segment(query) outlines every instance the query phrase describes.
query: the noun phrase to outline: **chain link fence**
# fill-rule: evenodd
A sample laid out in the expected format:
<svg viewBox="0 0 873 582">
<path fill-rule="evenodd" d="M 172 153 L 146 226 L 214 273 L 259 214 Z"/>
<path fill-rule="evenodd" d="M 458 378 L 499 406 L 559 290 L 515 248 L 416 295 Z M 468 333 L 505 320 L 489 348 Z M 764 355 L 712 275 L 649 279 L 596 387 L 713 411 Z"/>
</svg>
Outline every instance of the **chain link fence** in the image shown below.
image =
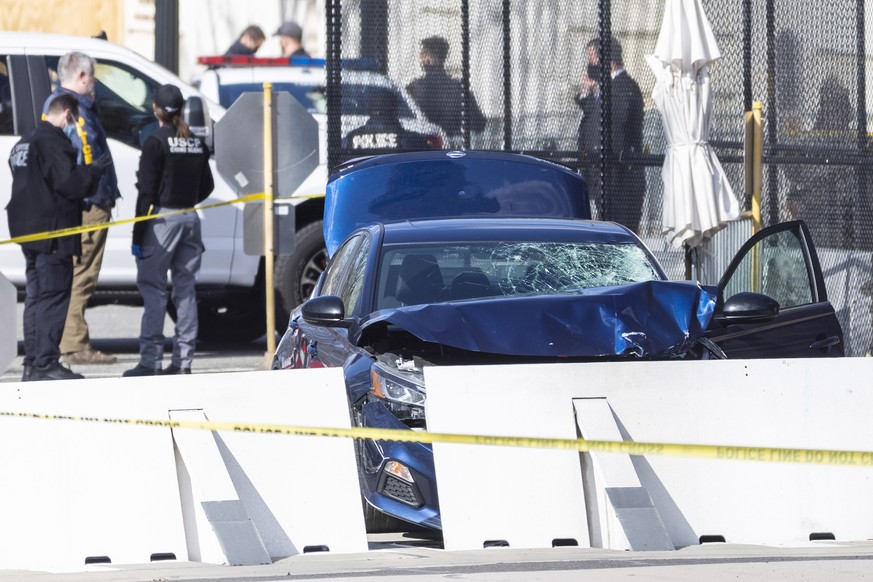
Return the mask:
<svg viewBox="0 0 873 582">
<path fill-rule="evenodd" d="M 661 234 L 663 190 L 660 174 L 666 143 L 660 118 L 650 97 L 655 81 L 643 58 L 655 48 L 665 0 L 327 0 L 328 40 L 328 146 L 330 167 L 357 156 L 409 149 L 442 148 L 502 150 L 529 153 L 578 169 L 589 181 L 594 217 L 626 223 L 650 246 L 673 279 L 686 277 L 686 252 L 669 246 Z M 750 207 L 743 171 L 744 114 L 756 100 L 763 102 L 765 123 L 763 225 L 801 217 L 810 226 L 826 276 L 827 289 L 843 326 L 849 355 L 863 355 L 871 350 L 873 212 L 868 134 L 866 18 L 869 1 L 853 0 L 813 3 L 803 0 L 702 1 L 724 57 L 711 69 L 714 95 L 711 141 L 744 211 Z M 694 276 L 709 284 L 716 283 L 721 269 L 750 233 L 749 223 L 740 221 L 701 247 Z M 609 63 L 616 62 L 626 73 L 612 77 Z M 394 140 L 377 137 L 392 132 Z"/>
</svg>

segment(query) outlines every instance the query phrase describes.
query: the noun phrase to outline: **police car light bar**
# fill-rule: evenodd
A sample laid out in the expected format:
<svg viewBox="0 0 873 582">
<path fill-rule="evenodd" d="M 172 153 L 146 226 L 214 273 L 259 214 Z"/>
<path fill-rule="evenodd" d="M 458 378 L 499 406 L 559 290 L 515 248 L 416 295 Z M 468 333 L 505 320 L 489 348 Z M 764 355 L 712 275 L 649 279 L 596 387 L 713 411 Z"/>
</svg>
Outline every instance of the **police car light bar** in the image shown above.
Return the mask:
<svg viewBox="0 0 873 582">
<path fill-rule="evenodd" d="M 198 64 L 214 68 L 224 66 L 276 66 L 325 67 L 327 61 L 323 58 L 301 57 L 259 57 L 244 55 L 233 55 L 231 56 L 204 56 L 198 57 Z M 340 64 L 342 69 L 364 71 L 378 71 L 380 67 L 377 59 L 364 57 L 364 58 L 341 59 Z"/>
<path fill-rule="evenodd" d="M 280 66 L 325 67 L 325 59 L 302 57 L 271 57 L 271 58 L 242 55 L 233 55 L 231 56 L 208 56 L 198 57 L 198 64 L 214 67 L 223 66 Z"/>
</svg>

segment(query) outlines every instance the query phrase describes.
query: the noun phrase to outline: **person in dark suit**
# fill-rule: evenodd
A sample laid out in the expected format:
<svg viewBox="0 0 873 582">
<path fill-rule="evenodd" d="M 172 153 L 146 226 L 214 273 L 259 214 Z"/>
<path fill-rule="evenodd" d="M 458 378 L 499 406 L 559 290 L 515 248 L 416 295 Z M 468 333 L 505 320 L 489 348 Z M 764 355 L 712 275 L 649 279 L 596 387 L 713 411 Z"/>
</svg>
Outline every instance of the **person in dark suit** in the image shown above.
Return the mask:
<svg viewBox="0 0 873 582">
<path fill-rule="evenodd" d="M 463 133 L 466 126 L 472 131 L 479 132 L 485 129 L 485 119 L 471 91 L 468 109 L 464 116 L 463 107 L 464 88 L 461 81 L 450 77 L 445 69 L 445 64 L 449 49 L 449 42 L 439 35 L 422 39 L 421 45 L 420 60 L 424 75 L 411 82 L 406 89 L 428 121 L 439 126 L 445 131 L 449 147 L 463 147 Z"/>
<path fill-rule="evenodd" d="M 596 218 L 603 219 L 603 202 L 601 194 L 601 112 L 599 39 L 595 38 L 588 43 L 585 48 L 587 65 L 580 84 L 580 89 L 575 98 L 577 104 L 583 112 L 578 131 L 578 147 L 580 158 L 580 172 L 585 179 L 588 187 L 589 199 L 597 210 Z"/>
<path fill-rule="evenodd" d="M 610 42 L 611 104 L 611 157 L 605 161 L 606 178 L 605 182 L 606 190 L 602 195 L 592 196 L 596 203 L 602 219 L 615 221 L 638 233 L 646 188 L 645 171 L 642 166 L 629 164 L 626 160 L 642 153 L 643 99 L 641 91 L 637 83 L 624 69 L 621 44 L 613 37 Z M 598 169 L 600 121 L 599 109 L 602 84 L 599 78 L 600 64 L 600 39 L 594 39 L 586 46 L 588 65 L 581 87 L 587 94 L 577 96 L 577 101 L 584 111 L 579 133 L 579 145 L 583 160 L 583 170 L 586 169 L 586 153 L 588 158 L 588 173 L 592 173 L 591 167 Z"/>
<path fill-rule="evenodd" d="M 79 102 L 70 94 L 60 94 L 47 107 L 46 119 L 38 122 L 36 128 L 13 147 L 9 159 L 12 176 L 12 196 L 7 208 L 9 232 L 15 237 L 80 226 L 82 222 L 81 202 L 96 191 L 104 169 L 112 162 L 108 153 L 86 165 L 77 165 L 77 150 L 66 136 L 76 131 L 76 121 L 79 117 Z M 26 265 L 26 278 L 23 323 L 25 356 L 23 381 L 77 379 L 83 378 L 60 363 L 60 343 L 70 301 L 73 272 L 73 258 L 81 255 L 81 234 L 20 242 Z"/>
<path fill-rule="evenodd" d="M 265 35 L 262 29 L 255 25 L 250 25 L 242 31 L 239 37 L 228 49 L 225 53 L 225 56 L 250 56 L 255 54 L 265 41 Z"/>
</svg>

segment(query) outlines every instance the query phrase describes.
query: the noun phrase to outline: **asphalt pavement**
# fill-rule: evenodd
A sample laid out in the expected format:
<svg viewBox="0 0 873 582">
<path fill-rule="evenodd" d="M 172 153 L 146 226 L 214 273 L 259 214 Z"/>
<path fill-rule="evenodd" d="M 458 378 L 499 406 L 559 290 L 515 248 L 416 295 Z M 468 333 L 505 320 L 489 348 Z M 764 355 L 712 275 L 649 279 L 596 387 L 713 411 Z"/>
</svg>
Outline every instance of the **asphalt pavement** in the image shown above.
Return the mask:
<svg viewBox="0 0 873 582">
<path fill-rule="evenodd" d="M 389 582 L 414 579 L 418 582 L 445 580 L 463 580 L 475 582 L 566 582 L 584 580 L 610 581 L 627 580 L 666 580 L 695 582 L 799 580 L 843 581 L 873 579 L 873 543 L 814 542 L 804 547 L 769 547 L 734 545 L 717 543 L 666 552 L 630 552 L 585 548 L 522 549 L 502 548 L 450 552 L 404 544 L 404 540 L 381 541 L 371 536 L 370 551 L 362 554 L 304 554 L 280 560 L 270 565 L 233 567 L 187 562 L 163 562 L 148 564 L 92 566 L 87 572 L 64 573 L 0 571 L 0 582 L 27 581 L 78 582 L 202 581 L 353 580 L 360 582 Z"/>
<path fill-rule="evenodd" d="M 115 364 L 85 365 L 73 365 L 72 369 L 88 378 L 120 377 L 125 370 L 135 367 L 138 361 L 138 337 L 142 307 L 108 305 L 88 309 L 86 313 L 93 348 L 116 355 L 119 359 Z M 202 342 L 198 344 L 192 369 L 192 373 L 233 372 L 268 369 L 269 359 L 266 354 L 266 337 L 254 341 L 225 344 Z M 17 309 L 16 333 L 19 355 L 12 364 L 0 377 L 0 382 L 19 382 L 22 374 L 23 336 L 21 319 L 23 307 L 19 302 Z M 168 316 L 165 321 L 165 335 L 170 338 L 173 333 L 173 322 Z M 170 364 L 168 351 L 163 362 L 165 366 Z M 171 345 L 168 339 L 167 348 Z"/>
</svg>

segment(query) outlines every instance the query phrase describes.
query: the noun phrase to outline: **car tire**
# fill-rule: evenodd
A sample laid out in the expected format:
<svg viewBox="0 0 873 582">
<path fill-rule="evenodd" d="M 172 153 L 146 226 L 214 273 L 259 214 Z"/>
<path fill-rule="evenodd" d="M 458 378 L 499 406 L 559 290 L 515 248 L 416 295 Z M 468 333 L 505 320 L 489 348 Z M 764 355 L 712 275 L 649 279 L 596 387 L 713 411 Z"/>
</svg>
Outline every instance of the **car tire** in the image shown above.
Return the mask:
<svg viewBox="0 0 873 582">
<path fill-rule="evenodd" d="M 414 528 L 415 526 L 387 515 L 376 509 L 368 503 L 362 495 L 363 510 L 365 525 L 365 529 L 368 534 L 385 533 L 400 533 L 410 531 L 410 528 Z"/>
<path fill-rule="evenodd" d="M 276 308 L 276 328 L 285 330 L 291 311 L 309 297 L 326 265 L 328 259 L 323 236 L 323 221 L 316 221 L 302 227 L 296 234 L 296 243 L 294 252 L 289 256 L 276 256 L 274 270 L 274 281 Z"/>
</svg>

